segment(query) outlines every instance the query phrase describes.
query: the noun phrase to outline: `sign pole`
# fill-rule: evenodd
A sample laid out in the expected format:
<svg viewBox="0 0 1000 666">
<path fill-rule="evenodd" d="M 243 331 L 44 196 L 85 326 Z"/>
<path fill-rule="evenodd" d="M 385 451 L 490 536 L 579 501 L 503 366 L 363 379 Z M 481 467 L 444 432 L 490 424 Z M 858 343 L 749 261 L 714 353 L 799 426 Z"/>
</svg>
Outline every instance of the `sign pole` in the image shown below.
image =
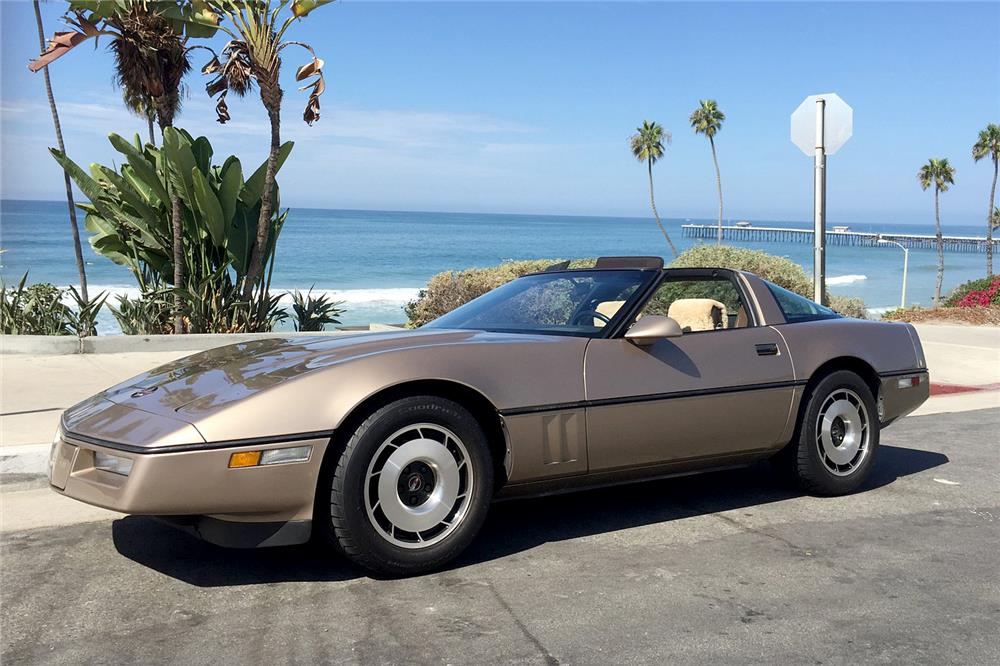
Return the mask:
<svg viewBox="0 0 1000 666">
<path fill-rule="evenodd" d="M 826 260 L 826 157 L 836 153 L 851 136 L 853 131 L 853 109 L 834 92 L 807 96 L 791 115 L 790 132 L 792 142 L 806 155 L 814 158 L 814 302 L 825 304 Z"/>
<path fill-rule="evenodd" d="M 825 101 L 822 97 L 816 100 L 816 132 L 814 162 L 814 302 L 824 304 L 825 280 L 825 261 L 826 177 L 825 124 Z"/>
</svg>

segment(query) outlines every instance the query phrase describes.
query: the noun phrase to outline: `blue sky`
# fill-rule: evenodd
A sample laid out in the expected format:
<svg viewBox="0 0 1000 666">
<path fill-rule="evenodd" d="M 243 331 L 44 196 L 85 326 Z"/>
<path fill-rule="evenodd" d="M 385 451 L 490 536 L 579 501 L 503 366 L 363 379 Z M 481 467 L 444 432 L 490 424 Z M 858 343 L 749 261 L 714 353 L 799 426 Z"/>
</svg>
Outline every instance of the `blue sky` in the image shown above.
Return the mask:
<svg viewBox="0 0 1000 666">
<path fill-rule="evenodd" d="M 829 215 L 831 222 L 932 222 L 932 194 L 919 190 L 914 173 L 930 157 L 948 157 L 957 169 L 956 186 L 942 198 L 944 224 L 983 224 L 992 168 L 972 161 L 969 148 L 987 122 L 1000 122 L 1000 61 L 996 41 L 1000 18 L 999 3 L 445 3 L 345 1 L 322 8 L 293 28 L 293 38 L 313 43 L 328 65 L 322 120 L 310 129 L 299 119 L 305 98 L 290 79 L 300 55 L 286 57 L 283 135 L 298 143 L 280 178 L 284 205 L 312 207 L 648 216 L 645 170 L 629 153 L 626 139 L 644 118 L 658 121 L 674 134 L 665 159 L 654 168 L 658 207 L 666 217 L 713 217 L 716 213 L 714 174 L 707 140 L 692 133 L 686 119 L 700 98 L 713 97 L 729 117 L 717 140 L 728 218 L 807 220 L 811 215 L 811 161 L 789 142 L 789 115 L 807 94 L 836 91 L 854 108 L 854 136 L 829 163 Z M 33 15 L 29 2 L 0 2 L 2 42 L 0 191 L 5 198 L 58 199 L 62 180 L 45 148 L 54 142 L 41 76 L 29 74 L 24 64 L 38 50 Z M 105 135 L 140 131 L 144 124 L 123 110 L 112 82 L 111 59 L 103 46 L 78 49 L 51 66 L 69 154 L 82 164 L 115 160 Z M 267 143 L 266 117 L 255 96 L 231 101 L 232 123 L 218 126 L 198 72 L 203 56 L 196 52 L 188 99 L 176 124 L 212 138 L 217 155 L 236 152 L 247 165 L 263 160 Z M 47 31 L 59 28 L 63 2 L 42 3 Z"/>
</svg>

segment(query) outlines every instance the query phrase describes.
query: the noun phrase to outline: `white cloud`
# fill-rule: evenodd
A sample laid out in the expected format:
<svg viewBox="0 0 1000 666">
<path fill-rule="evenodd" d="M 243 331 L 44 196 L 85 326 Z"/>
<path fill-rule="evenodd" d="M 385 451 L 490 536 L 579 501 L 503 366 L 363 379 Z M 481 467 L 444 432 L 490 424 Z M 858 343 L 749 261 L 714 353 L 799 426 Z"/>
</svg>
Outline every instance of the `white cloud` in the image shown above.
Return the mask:
<svg viewBox="0 0 1000 666">
<path fill-rule="evenodd" d="M 443 196 L 459 182 L 496 183 L 511 180 L 525 166 L 520 163 L 550 151 L 551 146 L 524 140 L 539 130 L 511 120 L 478 114 L 415 109 L 373 109 L 331 104 L 324 107 L 322 120 L 310 127 L 301 121 L 298 95 L 289 95 L 283 105 L 282 139 L 296 141 L 295 158 L 281 171 L 285 201 L 326 199 L 364 192 L 381 198 L 394 191 L 413 188 Z M 58 169 L 44 149 L 53 142 L 47 103 L 15 99 L 3 101 L 0 111 L 3 127 L 3 188 L 8 196 L 45 196 L 44 191 L 58 192 Z M 81 164 L 120 162 L 121 158 L 105 140 L 112 131 L 129 137 L 134 131 L 146 136 L 145 121 L 129 113 L 118 103 L 94 94 L 58 103 L 69 154 Z M 210 136 L 217 155 L 238 154 L 248 170 L 266 157 L 269 128 L 264 111 L 255 97 L 230 100 L 233 120 L 221 127 L 215 120 L 214 102 L 202 95 L 187 100 L 178 123 L 194 134 Z M 14 167 L 23 162 L 25 155 L 30 155 L 31 168 Z M 329 184 L 317 189 L 317 179 Z"/>
<path fill-rule="evenodd" d="M 288 138 L 314 141 L 322 139 L 386 147 L 396 150 L 455 147 L 483 141 L 492 137 L 529 134 L 538 130 L 523 124 L 487 115 L 410 109 L 371 109 L 330 105 L 325 107 L 320 121 L 309 127 L 300 120 L 301 108 L 297 101 L 287 97 L 283 107 L 283 135 Z M 215 122 L 214 101 L 198 98 L 186 101 L 177 123 L 196 134 L 209 134 L 213 139 L 223 134 L 266 136 L 270 127 L 258 105 L 250 100 L 229 100 L 233 119 L 222 127 Z M 124 128 L 141 126 L 143 121 L 119 105 L 85 101 L 65 101 L 58 103 L 61 122 L 68 130 L 85 131 L 106 135 L 111 132 L 123 132 Z M 0 106 L 4 122 L 19 126 L 29 125 L 36 129 L 39 113 L 48 118 L 48 105 L 20 100 L 4 100 Z M 522 151 L 531 149 L 533 145 L 487 141 L 488 151 Z"/>
</svg>

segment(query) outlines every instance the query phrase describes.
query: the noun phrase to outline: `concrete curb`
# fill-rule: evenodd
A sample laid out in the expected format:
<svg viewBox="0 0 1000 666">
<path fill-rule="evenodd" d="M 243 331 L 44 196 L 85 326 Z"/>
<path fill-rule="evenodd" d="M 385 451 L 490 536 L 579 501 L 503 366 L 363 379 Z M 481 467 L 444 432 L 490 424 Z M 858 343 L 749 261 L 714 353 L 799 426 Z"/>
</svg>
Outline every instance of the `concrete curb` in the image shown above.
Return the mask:
<svg viewBox="0 0 1000 666">
<path fill-rule="evenodd" d="M 230 344 L 262 339 L 298 337 L 333 337 L 370 332 L 404 330 L 393 326 L 373 324 L 369 329 L 356 331 L 282 332 L 238 334 L 137 335 L 97 336 L 79 339 L 71 336 L 7 335 L 0 336 L 0 355 L 14 354 L 29 355 L 103 354 L 112 353 L 141 352 L 200 351 Z"/>
<path fill-rule="evenodd" d="M 0 448 L 0 480 L 2 480 L 2 492 L 9 492 L 47 486 L 48 466 L 51 444 L 33 444 L 29 445 L 20 445 Z"/>
</svg>

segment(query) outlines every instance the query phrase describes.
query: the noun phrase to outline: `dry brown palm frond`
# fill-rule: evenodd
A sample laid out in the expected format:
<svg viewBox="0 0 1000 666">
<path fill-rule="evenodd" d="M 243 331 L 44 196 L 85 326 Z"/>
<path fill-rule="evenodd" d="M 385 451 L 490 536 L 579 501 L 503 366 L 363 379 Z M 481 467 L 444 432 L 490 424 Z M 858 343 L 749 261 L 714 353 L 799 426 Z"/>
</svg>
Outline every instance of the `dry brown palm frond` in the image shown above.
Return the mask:
<svg viewBox="0 0 1000 666">
<path fill-rule="evenodd" d="M 242 97 L 251 91 L 253 82 L 251 57 L 245 43 L 238 41 L 231 41 L 224 50 L 226 58 L 223 68 L 223 74 L 227 80 L 229 89 L 236 94 Z"/>
<path fill-rule="evenodd" d="M 36 72 L 64 55 L 83 42 L 91 38 L 97 38 L 102 35 L 116 36 L 114 32 L 99 28 L 97 24 L 90 21 L 80 12 L 66 14 L 64 21 L 69 25 L 78 29 L 73 31 L 56 32 L 53 37 L 48 43 L 46 50 L 37 58 L 31 61 L 28 66 L 30 71 Z"/>
<path fill-rule="evenodd" d="M 303 114 L 304 121 L 311 125 L 320 118 L 320 105 L 319 98 L 325 90 L 325 81 L 322 70 L 324 61 L 314 56 L 313 60 L 299 68 L 296 74 L 296 81 L 302 81 L 314 76 L 314 81 L 301 87 L 300 91 L 310 90 L 309 98 Z"/>
<path fill-rule="evenodd" d="M 252 67 L 245 44 L 237 40 L 232 40 L 222 49 L 222 59 L 207 47 L 199 46 L 211 52 L 213 56 L 201 69 L 202 74 L 215 76 L 206 84 L 206 92 L 217 101 L 216 110 L 218 123 L 224 124 L 230 120 L 230 116 L 226 99 L 227 93 L 232 92 L 242 97 L 251 90 L 253 80 Z"/>
<path fill-rule="evenodd" d="M 117 17 L 114 22 L 121 34 L 110 44 L 116 60 L 116 81 L 124 89 L 149 98 L 155 108 L 160 127 L 172 125 L 174 117 L 179 110 L 181 102 L 181 83 L 183 76 L 191 69 L 183 39 L 162 16 L 152 10 L 144 3 L 137 3 Z"/>
</svg>

